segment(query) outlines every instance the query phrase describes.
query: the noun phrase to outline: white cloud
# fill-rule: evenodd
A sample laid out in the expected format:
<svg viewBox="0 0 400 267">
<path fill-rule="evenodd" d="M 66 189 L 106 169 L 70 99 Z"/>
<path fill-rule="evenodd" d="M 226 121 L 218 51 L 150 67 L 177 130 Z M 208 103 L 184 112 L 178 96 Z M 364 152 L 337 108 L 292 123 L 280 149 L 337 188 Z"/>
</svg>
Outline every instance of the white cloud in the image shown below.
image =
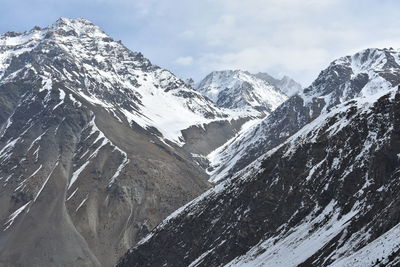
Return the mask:
<svg viewBox="0 0 400 267">
<path fill-rule="evenodd" d="M 382 17 L 388 10 L 383 10 L 382 5 L 373 7 L 372 0 L 360 1 L 328 0 L 324 1 L 316 0 L 250 0 L 246 1 L 238 0 L 215 0 L 216 15 L 198 23 L 191 27 L 192 42 L 196 42 L 195 50 L 190 53 L 196 55 L 197 61 L 192 66 L 192 71 L 204 74 L 210 71 L 220 69 L 242 69 L 254 72 L 263 71 L 268 71 L 272 73 L 285 73 L 294 77 L 306 85 L 312 82 L 321 70 L 338 57 L 347 55 L 375 44 L 379 46 L 395 46 L 399 43 L 395 37 L 400 35 L 400 29 L 393 19 L 387 22 L 381 19 L 389 20 L 386 16 Z M 371 11 L 377 16 L 375 20 L 371 18 Z"/>
<path fill-rule="evenodd" d="M 208 45 L 213 46 L 223 46 L 227 44 L 230 40 L 234 39 L 238 29 L 239 29 L 236 24 L 236 20 L 234 16 L 225 14 L 219 17 L 218 21 L 214 24 L 208 26 L 205 30 L 204 40 Z"/>
<path fill-rule="evenodd" d="M 8 9 L 0 9 L 0 27 L 4 32 L 10 30 L 25 30 L 36 24 L 43 26 L 47 25 L 60 16 L 85 17 L 100 25 L 115 39 L 121 39 L 130 49 L 141 52 L 157 65 L 171 70 L 179 76 L 200 79 L 214 69 L 229 68 L 238 68 L 253 71 L 267 71 L 273 73 L 288 74 L 306 85 L 316 78 L 320 70 L 324 68 L 334 59 L 370 47 L 400 47 L 400 21 L 397 14 L 400 7 L 400 1 L 396 0 L 254 0 L 206 0 L 198 1 L 176 0 L 91 0 L 85 1 L 71 0 L 60 2 L 45 0 L 29 2 L 18 0 L 6 1 Z M 28 8 L 10 8 L 16 1 Z M 27 16 L 26 9 L 32 13 Z"/>
<path fill-rule="evenodd" d="M 192 65 L 194 60 L 193 57 L 189 56 L 183 56 L 185 57 L 180 57 L 174 60 L 174 63 L 181 66 L 188 66 Z"/>
</svg>

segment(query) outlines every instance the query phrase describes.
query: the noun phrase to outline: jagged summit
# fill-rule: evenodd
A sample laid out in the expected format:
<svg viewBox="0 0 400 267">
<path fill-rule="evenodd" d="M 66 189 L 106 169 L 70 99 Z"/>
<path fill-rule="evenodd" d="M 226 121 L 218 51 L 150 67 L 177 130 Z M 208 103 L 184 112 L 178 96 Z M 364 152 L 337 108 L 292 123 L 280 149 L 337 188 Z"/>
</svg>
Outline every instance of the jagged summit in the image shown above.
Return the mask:
<svg viewBox="0 0 400 267">
<path fill-rule="evenodd" d="M 53 45 L 57 45 L 64 53 L 66 52 L 78 57 L 78 59 L 85 59 L 88 61 L 93 57 L 94 61 L 100 59 L 100 55 L 114 57 L 128 49 L 119 42 L 116 42 L 99 27 L 88 20 L 81 18 L 77 19 L 59 18 L 56 22 L 45 28 L 35 27 L 28 31 L 18 33 L 14 32 L 10 32 L 0 35 L 0 48 L 2 52 L 2 56 L 0 59 L 0 67 L 6 68 L 12 59 L 18 56 L 22 53 L 26 53 L 34 49 L 38 46 Z M 136 63 L 140 65 L 151 65 L 150 61 L 143 57 L 141 53 L 129 51 L 129 54 L 139 57 Z M 116 52 L 111 50 L 116 48 Z M 96 51 L 99 55 L 95 54 Z"/>
<path fill-rule="evenodd" d="M 304 90 L 304 96 L 309 97 L 316 97 L 325 96 L 331 94 L 335 97 L 336 102 L 338 97 L 342 101 L 358 96 L 367 96 L 375 93 L 380 90 L 385 90 L 389 87 L 397 85 L 399 81 L 398 78 L 400 75 L 400 50 L 390 49 L 369 48 L 361 51 L 353 55 L 339 58 L 335 60 L 324 70 L 320 73 L 317 79 L 313 82 L 311 86 Z"/>
<path fill-rule="evenodd" d="M 52 24 L 44 28 L 37 26 L 34 27 L 30 30 L 22 32 L 8 32 L 4 35 L 23 35 L 31 33 L 37 31 L 45 31 L 47 32 L 52 31 L 56 31 L 61 29 L 67 32 L 73 31 L 77 34 L 88 35 L 92 35 L 96 33 L 100 36 L 105 36 L 109 37 L 101 28 L 92 22 L 84 18 L 79 18 L 73 19 L 71 18 L 61 17 Z M 57 33 L 62 33 L 61 31 Z"/>
<path fill-rule="evenodd" d="M 258 78 L 254 75 L 246 71 L 238 70 L 226 70 L 224 71 L 215 71 L 206 76 L 197 86 L 197 90 L 209 98 L 220 107 L 237 109 L 240 108 L 251 108 L 260 112 L 269 113 L 287 99 L 287 96 L 267 81 Z"/>
<path fill-rule="evenodd" d="M 61 16 L 54 24 L 50 25 L 47 29 L 49 31 L 53 31 L 57 34 L 66 36 L 71 35 L 78 37 L 86 36 L 94 38 L 108 38 L 113 39 L 105 33 L 101 28 L 90 21 L 86 19 L 82 18 L 73 19 L 62 17 Z"/>
<path fill-rule="evenodd" d="M 99 28 L 99 27 L 94 24 L 94 23 L 87 19 L 82 17 L 77 18 L 73 18 L 61 17 L 60 18 L 56 20 L 56 22 L 51 26 L 56 25 L 72 25 L 70 24 L 79 25 L 91 25 L 91 26 Z"/>
<path fill-rule="evenodd" d="M 57 21 L 50 25 L 44 28 L 37 26 L 34 27 L 30 30 L 22 32 L 8 32 L 0 36 L 13 37 L 22 36 L 26 37 L 20 42 L 15 42 L 15 40 L 9 40 L 9 44 L 10 46 L 23 44 L 23 40 L 24 41 L 30 40 L 29 35 L 35 33 L 35 32 L 48 33 L 50 32 L 55 34 L 68 36 L 69 35 L 80 36 L 85 35 L 93 37 L 106 37 L 110 38 L 101 28 L 90 21 L 86 19 L 82 18 L 73 19 L 61 17 Z M 46 35 L 47 38 L 51 37 L 51 35 Z"/>
</svg>

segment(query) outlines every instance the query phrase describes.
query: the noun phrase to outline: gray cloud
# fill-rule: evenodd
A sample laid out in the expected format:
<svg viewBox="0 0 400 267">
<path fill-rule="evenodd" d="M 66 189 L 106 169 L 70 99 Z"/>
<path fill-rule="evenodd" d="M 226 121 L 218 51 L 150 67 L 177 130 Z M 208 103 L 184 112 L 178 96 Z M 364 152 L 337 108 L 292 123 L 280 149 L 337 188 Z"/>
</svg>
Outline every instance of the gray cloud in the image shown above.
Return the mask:
<svg viewBox="0 0 400 267">
<path fill-rule="evenodd" d="M 400 6 L 397 0 L 267 0 L 204 0 L 198 1 L 176 0 L 75 0 L 64 1 L 35 0 L 1 0 L 0 19 L 0 32 L 11 30 L 22 31 L 37 25 L 44 26 L 53 22 L 60 16 L 88 18 L 100 26 L 115 39 L 121 39 L 131 50 L 140 51 L 155 63 L 171 70 L 183 78 L 189 77 L 200 78 L 212 70 L 231 69 L 242 69 L 255 72 L 266 71 L 278 76 L 288 74 L 306 85 L 315 79 L 321 69 L 327 66 L 332 59 L 369 47 L 400 47 L 400 23 L 396 13 Z"/>
<path fill-rule="evenodd" d="M 178 65 L 185 66 L 189 66 L 193 64 L 193 57 L 189 56 L 183 56 L 185 57 L 180 57 L 175 60 L 174 63 Z"/>
</svg>

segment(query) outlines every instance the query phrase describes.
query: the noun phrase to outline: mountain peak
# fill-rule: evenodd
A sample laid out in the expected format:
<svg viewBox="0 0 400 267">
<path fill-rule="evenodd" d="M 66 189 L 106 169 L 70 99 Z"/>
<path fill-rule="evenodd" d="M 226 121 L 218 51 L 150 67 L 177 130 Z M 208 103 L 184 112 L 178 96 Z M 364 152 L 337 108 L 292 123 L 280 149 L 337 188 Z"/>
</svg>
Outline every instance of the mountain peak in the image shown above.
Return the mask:
<svg viewBox="0 0 400 267">
<path fill-rule="evenodd" d="M 96 25 L 87 19 L 81 18 L 74 19 L 62 17 L 49 27 L 49 29 L 53 30 L 57 33 L 63 35 L 73 35 L 78 36 L 87 35 L 91 37 L 108 37 L 101 28 Z"/>
<path fill-rule="evenodd" d="M 89 24 L 94 26 L 94 23 L 93 23 L 87 19 L 83 18 L 75 18 L 59 17 L 61 18 L 57 19 L 56 24 Z"/>
<path fill-rule="evenodd" d="M 390 67 L 397 67 L 398 65 L 395 66 L 391 65 L 384 65 L 394 59 L 398 64 L 399 51 L 398 49 L 388 48 L 368 48 L 355 53 L 356 54 L 341 57 L 333 61 L 330 65 L 351 65 L 356 71 L 357 69 L 364 70 L 369 70 L 384 69 Z"/>
<path fill-rule="evenodd" d="M 341 57 L 335 60 L 325 69 L 320 73 L 317 79 L 313 82 L 311 86 L 304 90 L 304 97 L 309 100 L 315 97 L 328 97 L 328 102 L 333 105 L 356 97 L 362 96 L 366 97 L 381 91 L 385 91 L 399 84 L 400 70 L 400 55 L 399 50 L 391 49 L 368 48 L 351 55 Z"/>
<path fill-rule="evenodd" d="M 184 82 L 168 71 L 154 65 L 140 53 L 131 51 L 120 43 L 115 41 L 105 33 L 102 29 L 86 19 L 78 19 L 60 18 L 54 24 L 42 29 L 33 30 L 18 34 L 0 36 L 0 77 L 3 82 L 15 79 L 13 73 L 17 71 L 21 73 L 31 71 L 41 76 L 44 81 L 61 82 L 69 88 L 75 88 L 76 93 L 93 104 L 115 110 L 113 114 L 120 119 L 135 123 L 145 129 L 152 127 L 157 128 L 162 137 L 177 143 L 181 143 L 181 130 L 185 129 L 194 124 L 207 122 L 226 115 L 210 101 L 193 89 L 185 85 Z M 172 115 L 170 111 L 171 107 L 177 112 Z M 165 128 L 164 124 L 173 126 Z"/>
<path fill-rule="evenodd" d="M 220 107 L 237 109 L 250 108 L 258 112 L 264 113 L 267 112 L 268 114 L 288 98 L 276 88 L 266 81 L 258 78 L 249 72 L 236 69 L 238 70 L 233 70 L 213 71 L 202 80 L 197 86 L 197 90 L 208 97 Z"/>
<path fill-rule="evenodd" d="M 87 20 L 62 18 L 46 28 L 35 28 L 25 32 L 0 35 L 0 185 L 2 198 L 0 216 L 0 265 L 27 265 L 46 266 L 57 258 L 57 265 L 74 266 L 111 266 L 128 245 L 133 245 L 136 240 L 125 240 L 124 236 L 137 239 L 157 224 L 167 213 L 171 212 L 209 187 L 205 175 L 191 159 L 191 155 L 179 146 L 185 144 L 183 130 L 223 119 L 224 114 L 207 99 L 186 85 L 169 71 L 153 65 L 139 53 L 132 52 L 120 43 L 112 40 L 98 27 Z M 92 206 L 93 212 L 102 214 L 92 229 L 79 222 L 91 212 L 86 204 L 101 198 L 98 205 Z M 23 168 L 16 160 L 22 152 L 27 158 Z M 18 242 L 21 236 L 28 235 L 30 239 L 22 247 Z M 145 196 L 149 192 L 158 199 L 150 203 Z M 142 187 L 147 181 L 152 180 L 152 185 Z M 140 210 L 145 216 L 135 216 Z M 34 263 L 30 259 L 39 254 Z M 225 125 L 230 125 L 230 121 L 226 120 Z M 169 197 L 178 192 L 179 196 Z M 119 204 L 130 202 L 128 206 Z M 4 237 L 8 241 L 4 247 Z"/>
</svg>

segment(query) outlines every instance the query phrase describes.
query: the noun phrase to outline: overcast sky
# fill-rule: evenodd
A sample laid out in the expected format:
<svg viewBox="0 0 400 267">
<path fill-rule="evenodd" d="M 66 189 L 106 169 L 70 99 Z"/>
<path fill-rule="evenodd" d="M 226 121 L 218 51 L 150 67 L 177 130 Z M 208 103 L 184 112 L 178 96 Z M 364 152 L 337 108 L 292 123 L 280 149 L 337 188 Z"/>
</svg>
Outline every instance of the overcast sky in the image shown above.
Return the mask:
<svg viewBox="0 0 400 267">
<path fill-rule="evenodd" d="M 255 72 L 264 71 L 279 77 L 285 74 L 291 76 L 306 86 L 316 78 L 320 70 L 326 67 L 333 59 L 370 47 L 400 47 L 400 0 L 157 0 L 0 0 L 0 32 L 30 30 L 34 25 L 43 26 L 51 24 L 59 17 L 85 17 L 101 27 L 116 40 L 120 40 L 132 50 L 141 52 L 154 63 L 170 70 L 182 78 L 193 77 L 196 81 L 212 70 L 241 69 Z"/>
</svg>

